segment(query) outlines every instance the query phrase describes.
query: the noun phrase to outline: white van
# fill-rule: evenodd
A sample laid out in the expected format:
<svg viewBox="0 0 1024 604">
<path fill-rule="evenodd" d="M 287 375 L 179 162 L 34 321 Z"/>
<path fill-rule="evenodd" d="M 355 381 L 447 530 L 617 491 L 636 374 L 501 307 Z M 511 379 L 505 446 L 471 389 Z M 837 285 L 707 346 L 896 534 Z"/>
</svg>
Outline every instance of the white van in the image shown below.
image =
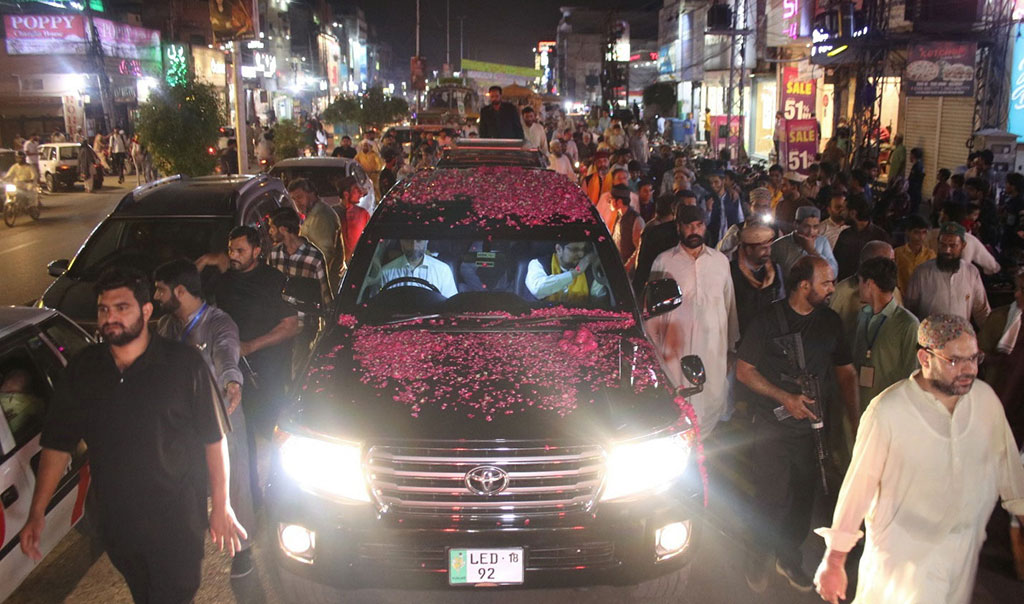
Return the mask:
<svg viewBox="0 0 1024 604">
<path fill-rule="evenodd" d="M 41 180 L 45 183 L 47 191 L 54 192 L 61 188 L 71 189 L 79 179 L 78 155 L 80 148 L 80 143 L 51 143 L 39 145 L 39 172 Z"/>
</svg>

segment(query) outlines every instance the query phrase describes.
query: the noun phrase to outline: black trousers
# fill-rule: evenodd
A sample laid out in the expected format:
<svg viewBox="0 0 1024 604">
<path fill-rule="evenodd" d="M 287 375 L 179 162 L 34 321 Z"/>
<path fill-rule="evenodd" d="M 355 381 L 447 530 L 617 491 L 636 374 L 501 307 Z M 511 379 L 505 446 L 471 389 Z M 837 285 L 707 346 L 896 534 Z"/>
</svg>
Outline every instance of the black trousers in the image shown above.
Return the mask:
<svg viewBox="0 0 1024 604">
<path fill-rule="evenodd" d="M 753 535 L 758 553 L 764 555 L 774 553 L 783 564 L 799 567 L 803 564 L 800 548 L 811 528 L 811 518 L 818 482 L 817 461 L 812 433 L 798 432 L 783 426 L 772 416 L 756 410 L 753 415 L 753 429 L 754 437 L 752 467 L 755 490 L 755 516 Z"/>
<path fill-rule="evenodd" d="M 187 604 L 193 601 L 201 583 L 201 567 L 204 551 L 204 534 L 190 535 L 175 532 L 173 539 L 169 539 L 165 542 L 141 543 L 131 547 L 120 545 L 115 546 L 107 545 L 107 553 L 114 567 L 123 575 L 136 604 Z"/>
</svg>

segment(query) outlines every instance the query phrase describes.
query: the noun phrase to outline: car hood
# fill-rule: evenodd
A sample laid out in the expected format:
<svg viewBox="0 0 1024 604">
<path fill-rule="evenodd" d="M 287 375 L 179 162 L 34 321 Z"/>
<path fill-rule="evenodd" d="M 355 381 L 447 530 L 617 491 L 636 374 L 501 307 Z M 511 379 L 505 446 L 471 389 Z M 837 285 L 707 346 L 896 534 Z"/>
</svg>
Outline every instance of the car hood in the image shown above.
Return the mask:
<svg viewBox="0 0 1024 604">
<path fill-rule="evenodd" d="M 306 431 L 353 440 L 486 440 L 609 441 L 643 435 L 680 421 L 680 413 L 652 347 L 630 317 L 621 322 L 582 324 L 566 330 L 556 327 L 504 330 L 453 331 L 450 327 L 337 327 L 320 342 L 299 395 L 282 422 Z"/>
</svg>

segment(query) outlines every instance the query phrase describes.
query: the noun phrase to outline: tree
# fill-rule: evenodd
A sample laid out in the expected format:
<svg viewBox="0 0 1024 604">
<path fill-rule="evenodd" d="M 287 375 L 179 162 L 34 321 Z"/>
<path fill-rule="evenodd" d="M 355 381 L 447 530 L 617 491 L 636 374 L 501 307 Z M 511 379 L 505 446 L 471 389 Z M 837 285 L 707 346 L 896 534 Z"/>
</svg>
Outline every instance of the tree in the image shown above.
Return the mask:
<svg viewBox="0 0 1024 604">
<path fill-rule="evenodd" d="M 671 116 L 675 115 L 677 101 L 676 96 L 675 85 L 667 82 L 658 82 L 650 85 L 643 90 L 643 101 L 644 105 L 647 110 L 646 115 L 657 113 L 662 115 Z"/>
<path fill-rule="evenodd" d="M 402 98 L 385 95 L 381 87 L 372 87 L 359 97 L 339 96 L 324 110 L 320 117 L 325 121 L 332 122 L 352 122 L 364 127 L 372 127 L 379 128 L 389 123 L 396 121 L 409 113 L 408 103 Z"/>
<path fill-rule="evenodd" d="M 284 159 L 299 156 L 301 150 L 305 145 L 304 134 L 302 129 L 297 123 L 292 120 L 285 119 L 279 121 L 274 127 L 274 152 L 276 161 L 280 161 Z"/>
<path fill-rule="evenodd" d="M 220 127 L 224 119 L 219 97 L 213 86 L 190 81 L 174 86 L 163 85 L 152 92 L 150 98 L 140 107 L 137 128 L 140 140 L 148 149 L 156 168 L 163 174 L 182 174 L 192 176 L 211 174 L 218 159 L 207 153 L 206 148 L 217 145 Z"/>
</svg>

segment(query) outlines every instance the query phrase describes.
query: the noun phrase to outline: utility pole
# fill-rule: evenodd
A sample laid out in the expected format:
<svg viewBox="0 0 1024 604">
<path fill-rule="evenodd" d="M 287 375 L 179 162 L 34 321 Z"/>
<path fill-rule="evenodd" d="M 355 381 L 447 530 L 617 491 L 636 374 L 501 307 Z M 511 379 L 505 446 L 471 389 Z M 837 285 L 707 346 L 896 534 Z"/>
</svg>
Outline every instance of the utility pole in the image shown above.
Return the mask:
<svg viewBox="0 0 1024 604">
<path fill-rule="evenodd" d="M 415 43 L 417 60 L 419 60 L 420 56 L 420 0 L 416 0 L 416 20 Z M 421 90 L 416 90 L 416 101 L 417 115 L 421 108 Z"/>
<path fill-rule="evenodd" d="M 446 26 L 445 30 L 446 34 L 446 64 L 450 67 L 451 63 L 450 56 L 450 0 L 446 0 Z"/>
<path fill-rule="evenodd" d="M 94 25 L 92 9 L 86 4 L 86 11 L 88 34 L 88 53 L 98 78 L 98 85 L 102 115 L 101 123 L 96 129 L 110 134 L 113 128 L 113 101 L 109 78 L 106 72 L 104 52 L 97 30 Z M 87 130 L 83 127 L 83 133 Z"/>
<path fill-rule="evenodd" d="M 235 139 L 237 144 L 238 158 L 238 168 L 239 174 L 245 174 L 249 172 L 248 160 L 249 156 L 248 149 L 249 144 L 247 128 L 247 122 L 245 118 L 246 107 L 245 102 L 245 92 L 243 87 L 241 42 L 235 39 L 232 43 L 232 71 L 234 78 L 234 96 L 233 101 L 235 113 Z"/>
<path fill-rule="evenodd" d="M 460 30 L 459 63 L 459 70 L 461 74 L 462 69 L 462 65 L 464 53 L 464 22 L 465 16 L 460 16 Z"/>
</svg>

